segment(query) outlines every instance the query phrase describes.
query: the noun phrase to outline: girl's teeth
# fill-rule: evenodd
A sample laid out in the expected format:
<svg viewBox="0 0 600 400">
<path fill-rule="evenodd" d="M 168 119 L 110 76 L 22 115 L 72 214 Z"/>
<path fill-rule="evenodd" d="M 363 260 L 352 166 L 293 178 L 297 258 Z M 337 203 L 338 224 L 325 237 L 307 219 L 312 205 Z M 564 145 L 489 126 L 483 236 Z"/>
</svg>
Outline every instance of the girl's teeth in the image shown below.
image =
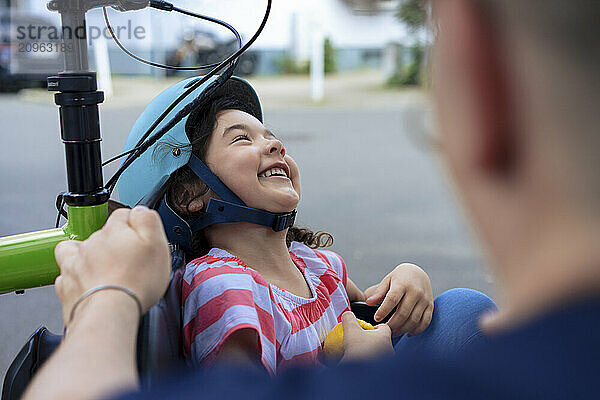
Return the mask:
<svg viewBox="0 0 600 400">
<path fill-rule="evenodd" d="M 283 169 L 279 168 L 274 168 L 269 170 L 264 172 L 265 173 L 260 174 L 260 176 L 265 177 L 269 177 L 273 175 L 281 175 L 287 177 L 287 175 Z"/>
</svg>

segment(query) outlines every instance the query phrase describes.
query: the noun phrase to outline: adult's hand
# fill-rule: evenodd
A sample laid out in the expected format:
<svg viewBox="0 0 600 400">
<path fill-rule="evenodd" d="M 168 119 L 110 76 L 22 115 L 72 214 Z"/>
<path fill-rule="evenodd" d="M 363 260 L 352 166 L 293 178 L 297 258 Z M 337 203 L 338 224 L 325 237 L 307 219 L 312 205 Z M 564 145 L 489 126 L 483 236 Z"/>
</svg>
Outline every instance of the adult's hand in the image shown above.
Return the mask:
<svg viewBox="0 0 600 400">
<path fill-rule="evenodd" d="M 38 373 L 25 394 L 23 399 L 61 399 L 102 398 L 118 392 L 138 388 L 138 380 L 135 352 L 139 317 L 134 300 L 118 290 L 106 290 L 88 297 L 77 309 L 67 335 L 57 350 Z M 144 312 L 160 299 L 166 289 L 170 274 L 170 261 L 168 245 L 158 213 L 138 206 L 133 210 L 119 209 L 112 214 L 103 228 L 82 242 L 69 241 L 58 244 L 55 253 L 62 274 L 56 279 L 56 291 L 62 303 L 64 320 L 68 320 L 74 303 L 86 290 L 101 285 L 119 285 L 132 290 L 140 300 Z"/>
<path fill-rule="evenodd" d="M 347 311 L 342 316 L 344 354 L 342 361 L 356 360 L 373 358 L 377 356 L 394 354 L 394 350 L 391 340 L 391 330 L 389 326 L 385 324 L 377 325 L 374 330 L 364 330 L 359 324 L 353 312 Z"/>
<path fill-rule="evenodd" d="M 88 289 L 102 285 L 117 285 L 125 287 L 133 291 L 139 299 L 145 312 L 162 297 L 167 287 L 170 274 L 170 262 L 169 249 L 160 218 L 156 212 L 144 207 L 136 207 L 132 209 L 119 209 L 112 213 L 104 227 L 82 242 L 74 241 L 59 242 L 55 250 L 56 259 L 62 274 L 56 279 L 55 289 L 63 307 L 63 317 L 67 323 L 74 303 Z"/>
</svg>

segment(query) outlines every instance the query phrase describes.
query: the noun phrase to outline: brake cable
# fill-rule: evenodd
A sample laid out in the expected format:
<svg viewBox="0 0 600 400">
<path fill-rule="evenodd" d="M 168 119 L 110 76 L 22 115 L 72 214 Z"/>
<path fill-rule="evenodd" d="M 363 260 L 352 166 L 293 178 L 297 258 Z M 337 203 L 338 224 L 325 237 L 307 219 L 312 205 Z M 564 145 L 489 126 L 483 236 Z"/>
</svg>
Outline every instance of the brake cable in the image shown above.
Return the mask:
<svg viewBox="0 0 600 400">
<path fill-rule="evenodd" d="M 146 60 L 132 53 L 123 45 L 115 34 L 109 19 L 107 11 L 107 7 L 103 7 L 103 11 L 105 23 L 112 37 L 119 48 L 128 55 L 134 59 L 145 64 L 158 68 L 182 71 L 193 71 L 211 68 L 219 66 L 220 62 L 198 66 L 190 67 L 185 67 L 166 65 Z M 238 32 L 229 24 L 219 19 L 196 13 L 178 8 L 169 3 L 162 1 L 151 1 L 150 4 L 151 7 L 166 11 L 175 11 L 190 16 L 218 24 L 230 30 L 236 36 L 238 43 L 238 49 L 241 48 L 241 38 Z"/>
</svg>

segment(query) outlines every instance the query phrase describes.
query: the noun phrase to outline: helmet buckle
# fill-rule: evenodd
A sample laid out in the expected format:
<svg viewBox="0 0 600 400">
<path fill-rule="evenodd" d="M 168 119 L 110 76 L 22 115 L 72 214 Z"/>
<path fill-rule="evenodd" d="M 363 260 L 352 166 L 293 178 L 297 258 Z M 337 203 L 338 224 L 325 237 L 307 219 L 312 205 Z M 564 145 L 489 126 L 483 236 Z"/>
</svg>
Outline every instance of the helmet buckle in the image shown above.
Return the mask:
<svg viewBox="0 0 600 400">
<path fill-rule="evenodd" d="M 275 231 L 281 231 L 290 227 L 293 226 L 297 212 L 295 210 L 288 213 L 278 215 L 273 223 L 272 229 Z"/>
</svg>

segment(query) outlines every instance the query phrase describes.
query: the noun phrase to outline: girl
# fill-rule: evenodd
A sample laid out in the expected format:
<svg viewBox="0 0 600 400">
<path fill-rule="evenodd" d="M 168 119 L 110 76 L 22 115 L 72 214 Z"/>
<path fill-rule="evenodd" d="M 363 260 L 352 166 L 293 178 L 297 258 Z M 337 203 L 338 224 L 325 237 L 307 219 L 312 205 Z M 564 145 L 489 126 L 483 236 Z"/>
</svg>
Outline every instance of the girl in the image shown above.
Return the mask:
<svg viewBox="0 0 600 400">
<path fill-rule="evenodd" d="M 271 375 L 292 364 L 319 364 L 322 342 L 352 301 L 365 301 L 369 304 L 382 303 L 374 317 L 377 322 L 395 310 L 388 324 L 395 335 L 421 333 L 431 321 L 433 309 L 432 291 L 427 273 L 413 264 L 401 264 L 378 284 L 363 292 L 349 279 L 343 259 L 334 252 L 317 249 L 332 245 L 333 239 L 329 233 L 314 233 L 308 229 L 290 226 L 301 195 L 299 170 L 279 139 L 263 126 L 260 104 L 252 88 L 242 80 L 231 77 L 221 89 L 170 132 L 168 136 L 136 161 L 123 176 L 119 186 L 121 200 L 132 206 L 168 176 L 159 210 L 170 240 L 183 244 L 188 261 L 182 286 L 184 352 L 193 365 L 205 365 L 232 358 L 262 365 Z M 190 84 L 189 79 L 168 89 L 150 104 L 133 128 L 125 150 L 133 147 L 159 110 L 163 109 Z M 274 217 L 287 219 L 284 225 L 270 224 Z M 190 230 L 190 240 L 185 240 L 186 230 Z M 197 97 L 203 86 L 190 96 Z"/>
</svg>

